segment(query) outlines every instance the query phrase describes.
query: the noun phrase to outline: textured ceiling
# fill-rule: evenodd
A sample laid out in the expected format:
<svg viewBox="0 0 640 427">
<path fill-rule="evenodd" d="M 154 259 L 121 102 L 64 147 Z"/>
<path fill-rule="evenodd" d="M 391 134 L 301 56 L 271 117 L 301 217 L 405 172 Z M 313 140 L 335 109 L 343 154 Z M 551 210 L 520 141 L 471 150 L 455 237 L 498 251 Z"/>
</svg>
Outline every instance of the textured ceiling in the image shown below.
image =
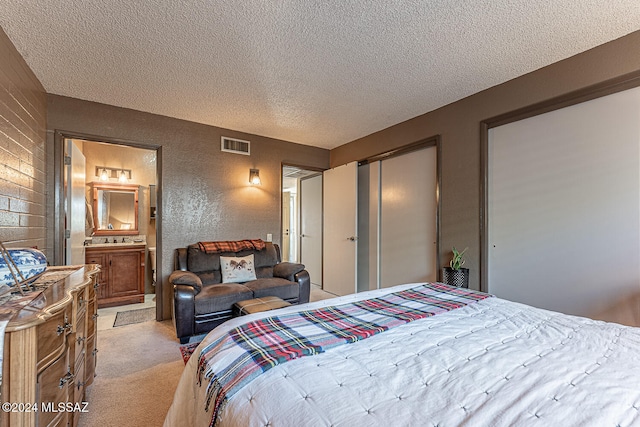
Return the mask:
<svg viewBox="0 0 640 427">
<path fill-rule="evenodd" d="M 488 1 L 452 0 L 322 0 L 219 0 L 172 1 L 168 0 L 1 0 L 0 24 L 49 93 L 89 100 L 305 144 L 331 148 L 385 128 L 634 31 L 640 29 L 640 2 L 636 0 L 514 0 Z"/>
</svg>

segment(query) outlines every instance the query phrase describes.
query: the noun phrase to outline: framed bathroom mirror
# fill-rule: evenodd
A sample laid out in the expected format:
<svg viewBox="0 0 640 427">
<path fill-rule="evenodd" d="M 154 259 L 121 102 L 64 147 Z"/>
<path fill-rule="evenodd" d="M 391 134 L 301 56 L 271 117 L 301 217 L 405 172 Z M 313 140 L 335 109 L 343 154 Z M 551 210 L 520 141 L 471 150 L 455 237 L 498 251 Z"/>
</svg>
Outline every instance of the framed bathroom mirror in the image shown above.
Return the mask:
<svg viewBox="0 0 640 427">
<path fill-rule="evenodd" d="M 94 235 L 135 235 L 139 234 L 138 227 L 138 185 L 122 185 L 110 183 L 93 182 L 92 187 L 93 209 Z"/>
</svg>

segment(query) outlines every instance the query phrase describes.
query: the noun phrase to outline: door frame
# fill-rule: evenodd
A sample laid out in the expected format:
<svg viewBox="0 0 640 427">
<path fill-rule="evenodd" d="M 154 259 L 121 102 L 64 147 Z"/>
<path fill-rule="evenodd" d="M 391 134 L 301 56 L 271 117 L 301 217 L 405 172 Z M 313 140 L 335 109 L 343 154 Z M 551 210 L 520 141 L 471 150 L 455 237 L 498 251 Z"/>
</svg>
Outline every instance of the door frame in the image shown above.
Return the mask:
<svg viewBox="0 0 640 427">
<path fill-rule="evenodd" d="M 286 167 L 295 168 L 307 171 L 316 172 L 320 174 L 327 169 L 311 166 L 307 166 L 299 164 L 284 162 L 282 161 L 280 171 L 280 189 L 279 193 L 280 203 L 279 202 L 280 210 L 280 241 L 282 242 L 285 236 L 283 234 L 283 226 L 284 224 L 282 206 L 283 192 L 283 188 L 284 168 Z M 300 237 L 298 234 L 298 254 L 300 254 Z M 300 205 L 300 200 L 298 197 L 297 204 L 297 210 Z"/>
<path fill-rule="evenodd" d="M 53 201 L 54 209 L 53 252 L 53 265 L 61 265 L 64 255 L 65 216 L 64 179 L 65 156 L 64 143 L 65 139 L 77 139 L 116 145 L 120 145 L 149 150 L 156 151 L 156 246 L 157 254 L 162 254 L 162 146 L 143 142 L 106 137 L 78 132 L 55 129 L 54 134 L 53 155 L 54 181 L 53 185 L 54 189 Z M 163 321 L 163 283 L 156 282 L 156 320 Z M 156 264 L 156 271 L 162 271 L 162 257 L 157 255 Z"/>
<path fill-rule="evenodd" d="M 323 255 L 324 241 L 323 237 L 324 221 L 323 208 L 324 210 L 324 199 L 322 195 L 324 187 L 324 178 L 321 182 L 320 197 L 320 205 L 321 213 L 320 224 L 321 230 L 320 237 L 320 274 L 321 278 L 320 283 L 323 284 Z M 302 222 L 300 219 L 300 227 L 298 239 L 298 249 L 299 259 L 302 260 Z M 300 194 L 298 196 L 298 206 L 300 207 L 299 218 L 302 219 L 302 202 L 303 194 L 302 190 L 300 190 Z M 307 176 L 300 179 L 300 184 L 302 184 L 302 181 L 318 177 L 318 176 L 322 177 L 322 172 L 318 171 L 318 173 Z M 301 189 L 302 185 L 300 185 L 300 189 Z"/>
</svg>

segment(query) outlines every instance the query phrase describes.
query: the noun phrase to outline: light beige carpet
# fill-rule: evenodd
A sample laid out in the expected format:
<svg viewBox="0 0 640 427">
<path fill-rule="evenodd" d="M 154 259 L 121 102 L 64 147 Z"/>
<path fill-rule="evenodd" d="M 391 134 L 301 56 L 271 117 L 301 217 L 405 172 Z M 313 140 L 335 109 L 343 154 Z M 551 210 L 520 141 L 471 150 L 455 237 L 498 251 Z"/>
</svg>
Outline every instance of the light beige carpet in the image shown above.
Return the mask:
<svg viewBox="0 0 640 427">
<path fill-rule="evenodd" d="M 85 399 L 88 403 L 88 413 L 81 414 L 79 427 L 107 426 L 134 427 L 161 426 L 172 401 L 173 395 L 184 367 L 172 321 L 159 322 L 153 321 L 125 326 L 98 332 L 98 346 L 96 376 L 92 385 L 88 387 Z"/>
<path fill-rule="evenodd" d="M 96 376 L 92 385 L 87 388 L 85 399 L 88 403 L 88 413 L 80 414 L 79 427 L 109 426 L 120 427 L 146 427 L 161 426 L 172 401 L 175 390 L 184 368 L 184 364 L 179 349 L 180 345 L 171 320 L 161 322 L 151 321 L 98 331 L 98 346 Z M 311 302 L 334 296 L 313 285 L 311 291 Z M 200 341 L 204 335 L 191 338 L 191 342 Z"/>
</svg>

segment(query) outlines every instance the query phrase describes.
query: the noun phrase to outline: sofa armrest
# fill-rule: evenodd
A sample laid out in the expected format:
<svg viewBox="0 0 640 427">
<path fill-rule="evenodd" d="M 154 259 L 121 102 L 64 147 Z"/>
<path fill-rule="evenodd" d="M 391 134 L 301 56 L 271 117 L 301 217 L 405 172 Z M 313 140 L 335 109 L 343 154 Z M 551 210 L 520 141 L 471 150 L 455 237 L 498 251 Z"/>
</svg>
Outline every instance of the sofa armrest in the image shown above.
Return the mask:
<svg viewBox="0 0 640 427">
<path fill-rule="evenodd" d="M 308 303 L 310 298 L 310 276 L 306 270 L 302 270 L 294 275 L 294 279 L 299 285 L 299 299 L 298 303 L 302 304 L 303 303 Z"/>
<path fill-rule="evenodd" d="M 302 264 L 286 262 L 282 262 L 274 265 L 273 272 L 274 276 L 286 279 L 290 281 L 297 281 L 294 277 L 296 274 L 304 270 L 305 266 Z"/>
<path fill-rule="evenodd" d="M 175 270 L 169 277 L 169 282 L 173 285 L 182 285 L 191 286 L 194 291 L 194 295 L 196 295 L 201 291 L 202 287 L 202 282 L 200 278 L 195 273 L 187 271 Z"/>
<path fill-rule="evenodd" d="M 196 294 L 194 288 L 188 285 L 174 284 L 174 294 L 173 317 L 176 333 L 182 344 L 184 344 L 183 340 L 187 339 L 194 334 L 195 304 L 194 299 Z"/>
</svg>

